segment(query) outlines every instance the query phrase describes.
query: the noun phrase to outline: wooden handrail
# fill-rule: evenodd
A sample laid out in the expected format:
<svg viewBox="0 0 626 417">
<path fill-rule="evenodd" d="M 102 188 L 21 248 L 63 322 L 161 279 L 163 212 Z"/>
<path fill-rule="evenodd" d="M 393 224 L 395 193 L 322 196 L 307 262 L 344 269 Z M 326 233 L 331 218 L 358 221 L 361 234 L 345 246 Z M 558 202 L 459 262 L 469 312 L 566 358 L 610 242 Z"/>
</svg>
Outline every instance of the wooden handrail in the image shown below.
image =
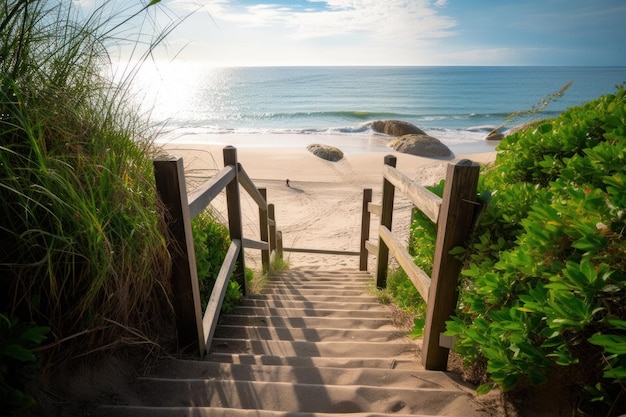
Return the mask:
<svg viewBox="0 0 626 417">
<path fill-rule="evenodd" d="M 256 203 L 261 210 L 267 211 L 267 203 L 266 199 L 257 188 L 246 172 L 242 165 L 237 163 L 239 178 L 239 182 L 242 187 L 252 198 Z"/>
<path fill-rule="evenodd" d="M 263 272 L 269 270 L 270 241 L 276 242 L 278 233 L 273 216 L 271 221 L 273 235 L 268 237 L 269 224 L 268 215 L 269 208 L 266 199 L 266 190 L 257 188 L 237 160 L 236 148 L 226 147 L 224 151 L 224 168 L 188 196 L 186 190 L 182 158 L 175 159 L 167 158 L 154 161 L 155 178 L 158 194 L 168 210 L 170 222 L 169 228 L 175 244 L 169 249 L 172 259 L 172 272 L 173 304 L 176 314 L 179 346 L 183 349 L 196 345 L 202 357 L 211 342 L 230 277 L 238 282 L 245 295 L 247 291 L 246 286 L 244 248 L 258 249 L 262 251 Z M 232 242 L 218 276 L 206 310 L 202 315 L 199 288 L 191 227 L 191 220 L 203 210 L 225 189 L 226 193 L 230 238 Z M 243 238 L 239 184 L 259 206 L 261 242 Z"/>
<path fill-rule="evenodd" d="M 374 214 L 380 216 L 381 214 L 382 206 L 379 204 L 373 203 L 369 203 L 368 206 L 368 211 L 372 214 Z"/>
<path fill-rule="evenodd" d="M 242 238 L 243 247 L 248 249 L 269 250 L 269 246 L 268 242 L 262 241 L 253 240 L 244 238 L 243 240 Z"/>
<path fill-rule="evenodd" d="M 228 287 L 229 279 L 236 265 L 237 259 L 242 250 L 242 244 L 240 240 L 233 240 L 230 245 L 224 261 L 216 279 L 211 296 L 207 305 L 202 321 L 205 345 L 210 347 L 217 324 L 224 297 Z"/>
<path fill-rule="evenodd" d="M 380 236 L 387 245 L 391 253 L 405 272 L 424 300 L 428 300 L 429 291 L 431 283 L 431 278 L 422 269 L 415 265 L 413 259 L 404 246 L 399 240 L 395 238 L 391 231 L 384 226 L 380 226 L 379 232 Z"/>
<path fill-rule="evenodd" d="M 399 191 L 404 195 L 433 222 L 437 223 L 442 202 L 442 198 L 431 192 L 424 187 L 419 185 L 408 177 L 393 167 L 385 164 L 383 173 L 384 177 Z"/>
<path fill-rule="evenodd" d="M 381 219 L 378 236 L 378 246 L 368 240 L 361 244 L 361 259 L 371 253 L 377 254 L 376 282 L 379 288 L 384 288 L 386 284 L 388 257 L 390 253 L 397 261 L 427 304 L 426 321 L 422 357 L 424 367 L 429 370 L 446 370 L 450 343 L 442 336 L 446 322 L 454 312 L 457 302 L 457 282 L 461 267 L 459 263 L 450 253 L 451 249 L 464 243 L 469 235 L 473 222 L 479 166 L 471 161 L 463 160 L 454 165 L 449 165 L 447 169 L 443 198 L 437 196 L 413 181 L 395 168 L 396 158 L 390 155 L 385 158 L 383 172 L 383 192 L 380 205 L 367 202 L 363 208 L 363 218 L 367 217 L 368 223 L 370 213 L 379 214 Z M 433 265 L 432 278 L 415 265 L 405 246 L 393 235 L 391 229 L 394 197 L 396 188 L 432 221 L 437 224 L 437 237 Z M 371 194 L 371 190 L 364 190 L 364 202 L 367 193 Z M 370 234 L 362 231 L 362 236 Z"/>
<path fill-rule="evenodd" d="M 193 219 L 210 204 L 212 200 L 216 198 L 224 189 L 227 185 L 235 179 L 237 174 L 235 167 L 231 166 L 226 166 L 213 177 L 195 190 L 189 194 L 189 205 L 190 217 Z"/>
</svg>

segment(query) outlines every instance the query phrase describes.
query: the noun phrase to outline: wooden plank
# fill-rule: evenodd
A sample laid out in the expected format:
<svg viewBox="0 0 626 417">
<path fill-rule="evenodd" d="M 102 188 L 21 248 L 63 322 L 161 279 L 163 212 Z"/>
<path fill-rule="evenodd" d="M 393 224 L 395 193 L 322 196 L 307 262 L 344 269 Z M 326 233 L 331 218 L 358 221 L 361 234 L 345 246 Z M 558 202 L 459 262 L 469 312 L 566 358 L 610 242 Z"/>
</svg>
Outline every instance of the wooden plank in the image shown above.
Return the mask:
<svg viewBox="0 0 626 417">
<path fill-rule="evenodd" d="M 360 249 L 359 270 L 362 271 L 367 271 L 368 267 L 368 260 L 369 254 L 367 250 L 366 244 L 369 239 L 370 235 L 370 227 L 371 217 L 369 212 L 368 207 L 372 200 L 372 189 L 364 189 L 363 194 L 362 214 L 361 229 Z"/>
<path fill-rule="evenodd" d="M 376 254 L 378 250 L 378 245 L 369 241 L 367 242 L 366 243 L 366 247 L 367 249 L 370 254 Z"/>
<path fill-rule="evenodd" d="M 236 177 L 236 171 L 234 166 L 226 166 L 217 174 L 198 188 L 188 195 L 190 217 L 193 219 L 203 210 L 209 205 L 212 200 L 223 191 L 227 184 L 234 180 Z"/>
<path fill-rule="evenodd" d="M 212 341 L 219 317 L 220 310 L 228 287 L 229 279 L 236 264 L 239 255 L 241 251 L 242 243 L 238 240 L 233 240 L 228 250 L 224 261 L 216 279 L 215 283 L 202 320 L 203 331 L 206 336 L 205 345 L 210 349 Z"/>
<path fill-rule="evenodd" d="M 437 223 L 442 202 L 441 198 L 424 187 L 416 183 L 411 179 L 393 167 L 385 165 L 383 175 L 402 193 L 433 222 Z"/>
<path fill-rule="evenodd" d="M 368 211 L 372 214 L 374 214 L 380 216 L 382 207 L 381 204 L 373 203 L 369 203 L 368 206 Z"/>
<path fill-rule="evenodd" d="M 393 213 L 395 186 L 385 177 L 383 179 L 381 211 L 381 216 L 380 224 L 391 231 Z M 377 259 L 377 270 L 376 277 L 377 287 L 382 289 L 386 287 L 389 250 L 385 243 L 380 238 L 379 240 Z M 398 159 L 392 155 L 387 155 L 384 160 L 384 165 L 387 166 L 395 167 Z"/>
<path fill-rule="evenodd" d="M 462 266 L 458 260 L 448 252 L 455 247 L 464 244 L 470 233 L 473 223 L 473 216 L 480 165 L 464 159 L 455 165 L 450 164 L 447 169 L 443 200 L 438 226 L 431 284 L 431 289 L 427 305 L 427 311 L 423 347 L 422 363 L 427 370 L 445 370 L 447 365 L 449 349 L 440 346 L 440 334 L 445 331 L 445 323 L 455 311 L 458 297 L 458 278 Z"/>
<path fill-rule="evenodd" d="M 278 230 L 276 232 L 276 255 L 279 259 L 283 260 L 283 242 L 282 231 Z"/>
<path fill-rule="evenodd" d="M 244 238 L 243 240 L 242 238 L 243 246 L 244 248 L 249 249 L 265 250 L 269 250 L 269 246 L 268 242 L 258 241 Z"/>
<path fill-rule="evenodd" d="M 229 229 L 231 241 L 240 240 L 243 238 L 243 232 L 238 174 L 237 169 L 237 179 L 229 183 L 226 187 L 226 197 Z M 233 278 L 241 287 L 244 296 L 247 296 L 247 284 L 245 276 L 245 262 L 244 249 L 239 251 L 237 263 L 233 274 Z M 224 165 L 238 167 L 237 156 L 237 151 L 233 146 L 228 146 L 223 149 Z"/>
<path fill-rule="evenodd" d="M 181 349 L 197 348 L 202 356 L 205 350 L 199 288 L 189 211 L 182 158 L 176 159 L 158 159 L 153 162 L 156 186 L 158 194 L 168 211 L 170 221 L 168 228 L 174 242 L 169 248 L 172 264 L 171 281 L 173 296 L 172 303 L 176 317 L 178 344 Z"/>
<path fill-rule="evenodd" d="M 274 252 L 276 250 L 277 240 L 277 235 L 276 237 L 277 231 L 275 217 L 275 208 L 274 204 L 268 204 L 268 214 L 269 236 L 269 242 L 270 252 Z"/>
<path fill-rule="evenodd" d="M 391 254 L 395 258 L 424 300 L 428 300 L 428 297 L 431 280 L 429 276 L 420 268 L 414 264 L 413 259 L 404 246 L 386 227 L 381 225 L 379 230 L 380 236 L 385 242 L 389 248 Z"/>
<path fill-rule="evenodd" d="M 451 336 L 446 336 L 446 335 L 442 333 L 440 334 L 439 343 L 440 347 L 443 347 L 448 349 L 451 350 L 454 348 L 455 342 L 455 337 Z"/>
<path fill-rule="evenodd" d="M 261 210 L 267 211 L 267 203 L 264 197 L 256 187 L 253 181 L 249 177 L 244 169 L 241 164 L 238 164 L 238 179 L 240 184 L 255 202 Z"/>
<path fill-rule="evenodd" d="M 261 249 L 262 265 L 262 273 L 264 274 L 269 271 L 270 263 L 269 238 L 268 212 L 267 208 L 267 204 L 265 204 L 265 208 L 261 208 L 259 205 L 259 219 L 260 237 L 261 241 L 266 244 L 267 248 Z M 267 192 L 266 188 L 260 188 L 259 191 L 264 200 L 267 201 Z"/>
</svg>

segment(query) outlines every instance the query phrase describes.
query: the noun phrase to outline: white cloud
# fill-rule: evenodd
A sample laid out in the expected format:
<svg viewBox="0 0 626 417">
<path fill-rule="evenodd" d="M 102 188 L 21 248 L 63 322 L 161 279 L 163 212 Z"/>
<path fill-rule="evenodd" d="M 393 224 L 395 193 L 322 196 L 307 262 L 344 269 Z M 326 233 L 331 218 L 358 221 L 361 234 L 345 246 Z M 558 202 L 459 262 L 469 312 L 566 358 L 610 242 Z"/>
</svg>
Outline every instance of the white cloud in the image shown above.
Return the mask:
<svg viewBox="0 0 626 417">
<path fill-rule="evenodd" d="M 312 0 L 308 1 L 313 7 L 289 7 L 269 3 L 237 8 L 236 2 L 228 3 L 222 0 L 206 2 L 204 7 L 211 11 L 214 18 L 239 24 L 248 27 L 281 27 L 288 30 L 287 36 L 298 39 L 307 39 L 341 35 L 369 35 L 377 38 L 381 36 L 388 40 L 393 39 L 408 41 L 438 38 L 453 35 L 452 29 L 456 26 L 456 21 L 449 17 L 440 15 L 436 9 L 426 1 L 386 0 Z M 433 6 L 439 7 L 445 4 L 445 0 L 437 0 Z M 190 0 L 177 0 L 174 4 L 182 4 Z"/>
<path fill-rule="evenodd" d="M 294 0 L 288 4 L 276 4 L 269 0 L 262 3 L 241 2 L 237 0 L 168 0 L 166 6 L 182 15 L 197 10 L 169 39 L 170 43 L 178 44 L 174 38 L 194 40 L 187 44 L 183 55 L 188 58 L 205 60 L 216 64 L 247 65 L 395 65 L 430 63 L 430 57 L 424 52 L 424 48 L 435 45 L 440 39 L 455 35 L 456 20 L 443 14 L 441 8 L 446 4 L 446 0 Z"/>
</svg>

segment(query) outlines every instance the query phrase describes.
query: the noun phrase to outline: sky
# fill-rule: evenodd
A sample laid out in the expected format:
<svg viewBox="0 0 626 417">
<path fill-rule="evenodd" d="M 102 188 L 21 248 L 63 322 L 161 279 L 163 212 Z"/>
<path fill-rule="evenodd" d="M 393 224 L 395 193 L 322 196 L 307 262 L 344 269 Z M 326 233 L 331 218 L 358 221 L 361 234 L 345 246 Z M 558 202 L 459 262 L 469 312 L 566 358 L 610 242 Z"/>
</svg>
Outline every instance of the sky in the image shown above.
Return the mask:
<svg viewBox="0 0 626 417">
<path fill-rule="evenodd" d="M 158 6 L 168 10 L 159 19 L 174 15 L 187 17 L 168 37 L 164 48 L 158 51 L 161 57 L 185 61 L 201 61 L 217 66 L 318 65 L 573 65 L 626 66 L 626 0 L 261 0 L 161 0 Z M 95 0 L 81 0 L 88 4 Z"/>
</svg>

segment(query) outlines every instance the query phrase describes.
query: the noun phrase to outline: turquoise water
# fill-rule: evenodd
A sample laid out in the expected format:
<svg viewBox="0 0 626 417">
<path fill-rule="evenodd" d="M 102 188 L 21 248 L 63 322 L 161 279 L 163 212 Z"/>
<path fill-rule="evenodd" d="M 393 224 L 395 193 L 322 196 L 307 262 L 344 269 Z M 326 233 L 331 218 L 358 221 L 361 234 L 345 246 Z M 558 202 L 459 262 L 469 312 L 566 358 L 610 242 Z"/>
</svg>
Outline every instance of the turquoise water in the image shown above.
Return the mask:
<svg viewBox="0 0 626 417">
<path fill-rule="evenodd" d="M 504 124 L 504 129 L 525 121 L 525 117 L 506 121 L 507 116 L 514 112 L 528 110 L 569 82 L 574 82 L 563 96 L 548 105 L 541 117 L 554 117 L 567 108 L 615 91 L 615 86 L 626 81 L 626 67 L 310 67 L 209 68 L 196 65 L 171 64 L 158 66 L 156 70 L 143 70 L 137 84 L 147 88 L 142 100 L 151 108 L 152 118 L 156 122 L 167 121 L 168 128 L 189 133 L 229 134 L 284 133 L 311 134 L 372 135 L 368 122 L 379 119 L 398 119 L 411 122 L 444 141 L 462 141 L 482 140 L 488 130 Z"/>
</svg>

